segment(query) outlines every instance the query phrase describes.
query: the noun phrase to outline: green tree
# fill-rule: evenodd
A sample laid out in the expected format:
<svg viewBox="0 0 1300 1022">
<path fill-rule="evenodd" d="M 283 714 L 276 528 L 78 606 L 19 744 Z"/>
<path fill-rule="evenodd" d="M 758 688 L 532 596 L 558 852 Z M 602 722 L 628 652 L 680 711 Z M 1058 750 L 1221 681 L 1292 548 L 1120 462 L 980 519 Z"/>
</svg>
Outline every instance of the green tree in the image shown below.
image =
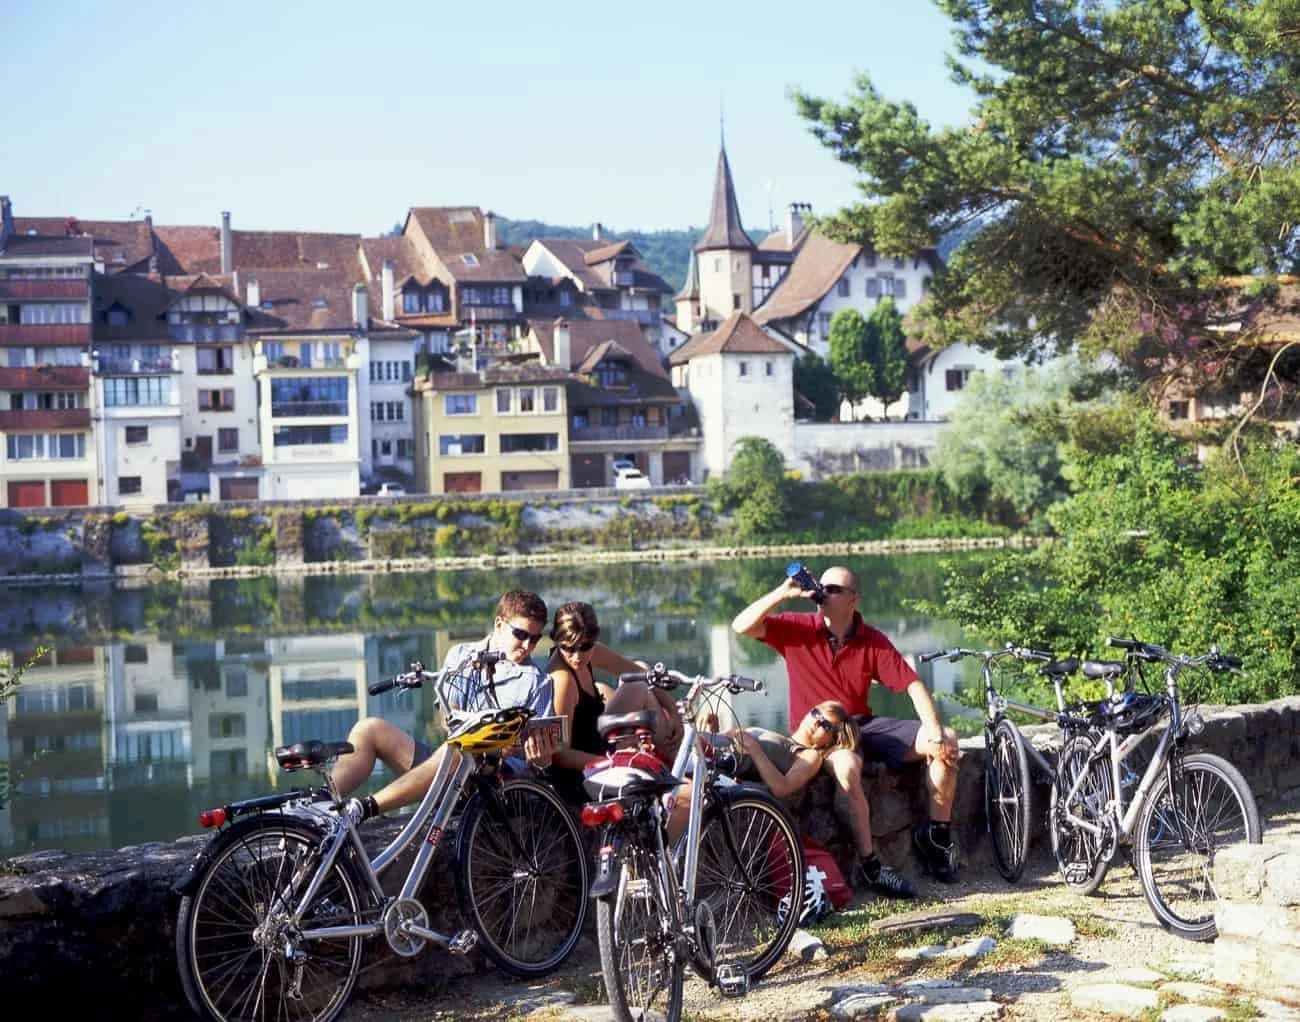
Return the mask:
<svg viewBox="0 0 1300 1022">
<path fill-rule="evenodd" d="M 902 317 L 890 296 L 878 302 L 866 321 L 865 354 L 873 370 L 869 394 L 879 400 L 886 407 L 899 399 L 906 390 L 907 358 L 906 341 Z"/>
<path fill-rule="evenodd" d="M 735 507 L 734 518 L 736 529 L 742 540 L 778 534 L 786 527 L 790 513 L 789 494 L 782 455 L 770 441 L 756 436 L 746 436 L 738 439 L 725 482 L 724 502 Z"/>
<path fill-rule="evenodd" d="M 855 308 L 847 307 L 837 311 L 831 319 L 829 343 L 829 361 L 837 381 L 841 397 L 855 404 L 870 394 L 875 382 L 875 373 L 867 349 L 867 322 Z"/>
<path fill-rule="evenodd" d="M 836 237 L 870 240 L 882 253 L 902 256 L 978 223 L 934 277 L 928 300 L 919 307 L 913 333 L 936 346 L 963 339 L 1005 352 L 1026 350 L 1037 338 L 1116 351 L 1162 370 L 1220 372 L 1248 338 L 1210 330 L 1238 276 L 1294 272 L 1300 259 L 1300 60 L 1300 6 L 1293 0 L 1034 0 L 935 0 L 954 23 L 953 81 L 975 93 L 971 122 L 935 130 L 908 103 L 887 100 L 864 73 L 842 103 L 794 92 L 796 109 L 836 158 L 857 170 L 867 200 L 836 215 L 826 226 Z"/>
<path fill-rule="evenodd" d="M 32 654 L 26 663 L 14 667 L 7 658 L 0 657 L 0 712 L 3 712 L 4 703 L 17 691 L 25 671 L 45 656 L 50 650 L 45 647 L 38 647 Z M 10 768 L 7 760 L 0 760 L 0 809 L 3 809 L 9 800 L 11 792 Z"/>
<path fill-rule="evenodd" d="M 827 421 L 838 414 L 839 404 L 838 384 L 833 370 L 816 352 L 808 351 L 795 362 L 793 376 L 794 389 L 814 404 L 814 418 L 818 421 Z"/>
</svg>

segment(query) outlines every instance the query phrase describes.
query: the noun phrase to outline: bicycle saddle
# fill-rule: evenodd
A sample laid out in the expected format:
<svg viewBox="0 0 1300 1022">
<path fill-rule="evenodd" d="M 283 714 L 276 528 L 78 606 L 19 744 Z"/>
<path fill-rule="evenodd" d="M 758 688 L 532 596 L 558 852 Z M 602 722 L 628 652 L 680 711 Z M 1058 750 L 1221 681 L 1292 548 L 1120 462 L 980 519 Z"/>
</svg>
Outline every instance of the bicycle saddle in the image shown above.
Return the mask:
<svg viewBox="0 0 1300 1022">
<path fill-rule="evenodd" d="M 1082 664 L 1082 671 L 1085 677 L 1096 679 L 1114 678 L 1124 672 L 1126 666 L 1124 662 L 1118 661 L 1101 661 L 1085 660 Z"/>
<path fill-rule="evenodd" d="M 614 751 L 603 758 L 592 761 L 584 768 L 583 786 L 588 795 L 597 801 L 630 796 L 654 795 L 672 790 L 682 783 L 659 758 L 650 753 L 634 749 Z"/>
<path fill-rule="evenodd" d="M 354 752 L 354 747 L 349 742 L 325 742 L 314 739 L 288 746 L 276 748 L 274 753 L 277 761 L 283 769 L 291 771 L 306 768 L 315 768 L 334 758 Z"/>
<path fill-rule="evenodd" d="M 1080 662 L 1076 657 L 1060 660 L 1055 660 L 1039 667 L 1039 673 L 1050 677 L 1055 676 L 1063 676 L 1075 673 L 1079 668 Z"/>
<path fill-rule="evenodd" d="M 642 729 L 653 730 L 655 722 L 655 714 L 651 711 L 637 711 L 623 714 L 604 714 L 599 716 L 597 720 L 597 730 L 600 736 L 607 739 L 612 732 Z"/>
<path fill-rule="evenodd" d="M 471 752 L 478 752 L 500 750 L 517 744 L 528 720 L 533 715 L 530 709 L 521 706 L 502 709 L 494 708 L 465 712 L 448 720 L 449 733 L 447 743 Z"/>
</svg>

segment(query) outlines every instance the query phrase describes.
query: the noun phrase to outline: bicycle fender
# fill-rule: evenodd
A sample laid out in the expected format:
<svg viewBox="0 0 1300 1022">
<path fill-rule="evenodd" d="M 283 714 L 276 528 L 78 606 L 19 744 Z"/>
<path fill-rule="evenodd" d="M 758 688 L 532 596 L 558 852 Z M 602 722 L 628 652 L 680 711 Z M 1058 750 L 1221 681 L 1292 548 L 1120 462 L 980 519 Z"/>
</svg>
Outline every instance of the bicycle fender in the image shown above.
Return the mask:
<svg viewBox="0 0 1300 1022">
<path fill-rule="evenodd" d="M 259 828 L 266 814 L 260 812 L 244 817 L 215 834 L 202 847 L 181 876 L 172 886 L 172 893 L 187 897 L 193 894 L 209 864 L 218 852 L 230 844 L 243 840 L 245 832 Z M 315 832 L 317 836 L 323 838 L 325 831 L 321 823 L 308 817 L 296 815 L 285 821 L 289 825 L 297 825 Z"/>
</svg>

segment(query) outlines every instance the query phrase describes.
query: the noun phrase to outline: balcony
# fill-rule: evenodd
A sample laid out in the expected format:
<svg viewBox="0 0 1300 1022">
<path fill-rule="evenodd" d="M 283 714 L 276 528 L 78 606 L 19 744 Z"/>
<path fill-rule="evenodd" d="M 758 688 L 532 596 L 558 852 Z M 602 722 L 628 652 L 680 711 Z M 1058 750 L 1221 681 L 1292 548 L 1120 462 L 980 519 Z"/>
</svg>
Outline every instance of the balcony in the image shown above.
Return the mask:
<svg viewBox="0 0 1300 1022">
<path fill-rule="evenodd" d="M 0 281 L 0 299 L 17 300 L 87 300 L 89 296 L 89 282 L 85 279 L 42 279 L 20 280 L 9 279 Z"/>
<path fill-rule="evenodd" d="M 161 356 L 149 359 L 111 358 L 100 356 L 98 360 L 98 375 L 107 376 L 163 375 L 181 371 L 179 365 L 173 362 L 171 356 Z"/>
<path fill-rule="evenodd" d="M 580 428 L 570 428 L 569 439 L 571 443 L 584 442 L 635 441 L 660 441 L 669 439 L 669 431 L 667 426 L 642 426 L 623 425 L 619 426 L 600 426 Z"/>
<path fill-rule="evenodd" d="M 346 401 L 285 401 L 272 404 L 272 419 L 296 417 L 348 417 L 348 405 Z"/>
<path fill-rule="evenodd" d="M 89 369 L 75 366 L 40 366 L 38 367 L 0 367 L 0 389 L 9 390 L 87 390 L 89 386 Z"/>
<path fill-rule="evenodd" d="M 193 343 L 237 341 L 243 339 L 243 326 L 238 324 L 170 324 L 168 330 L 170 338 L 175 341 Z"/>
<path fill-rule="evenodd" d="M 475 322 L 479 323 L 512 321 L 521 317 L 512 303 L 511 305 L 462 305 L 460 311 L 460 321 L 462 325 L 467 325 L 472 315 Z"/>
<path fill-rule="evenodd" d="M 53 324 L 0 324 L 0 345 L 29 345 L 33 346 L 48 345 L 89 344 L 91 340 L 91 323 Z"/>
<path fill-rule="evenodd" d="M 86 407 L 72 409 L 36 409 L 0 411 L 0 432 L 31 430 L 86 428 L 90 427 L 90 410 Z"/>
</svg>

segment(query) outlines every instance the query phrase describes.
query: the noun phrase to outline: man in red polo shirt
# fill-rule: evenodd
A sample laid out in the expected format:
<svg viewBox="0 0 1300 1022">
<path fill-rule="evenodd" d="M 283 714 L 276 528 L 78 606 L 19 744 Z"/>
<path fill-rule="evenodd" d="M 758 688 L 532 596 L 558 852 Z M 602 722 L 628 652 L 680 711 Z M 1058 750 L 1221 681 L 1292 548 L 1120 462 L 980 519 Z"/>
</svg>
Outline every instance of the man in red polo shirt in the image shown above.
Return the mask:
<svg viewBox="0 0 1300 1022">
<path fill-rule="evenodd" d="M 856 575 L 846 567 L 827 568 L 820 581 L 825 598 L 813 613 L 774 613 L 777 607 L 790 599 L 814 597 L 791 578 L 747 607 L 733 620 L 733 630 L 764 642 L 783 656 L 787 665 L 790 721 L 801 720 L 811 707 L 829 699 L 845 705 L 860 729 L 857 751 L 839 750 L 825 757 L 825 766 L 847 797 L 851 821 L 859 850 L 861 880 L 874 891 L 897 897 L 912 897 L 916 892 L 904 877 L 881 863 L 873 849 L 868 804 L 862 792 L 861 772 L 864 759 L 881 760 L 894 769 L 908 762 L 925 761 L 931 820 L 914 828 L 913 841 L 924 870 L 943 883 L 955 880 L 956 856 L 949 827 L 957 779 L 958 749 L 956 733 L 941 725 L 929 690 L 883 632 L 865 623 L 857 609 L 859 584 Z M 910 696 L 919 720 L 901 720 L 872 715 L 868 692 L 873 681 Z"/>
</svg>

